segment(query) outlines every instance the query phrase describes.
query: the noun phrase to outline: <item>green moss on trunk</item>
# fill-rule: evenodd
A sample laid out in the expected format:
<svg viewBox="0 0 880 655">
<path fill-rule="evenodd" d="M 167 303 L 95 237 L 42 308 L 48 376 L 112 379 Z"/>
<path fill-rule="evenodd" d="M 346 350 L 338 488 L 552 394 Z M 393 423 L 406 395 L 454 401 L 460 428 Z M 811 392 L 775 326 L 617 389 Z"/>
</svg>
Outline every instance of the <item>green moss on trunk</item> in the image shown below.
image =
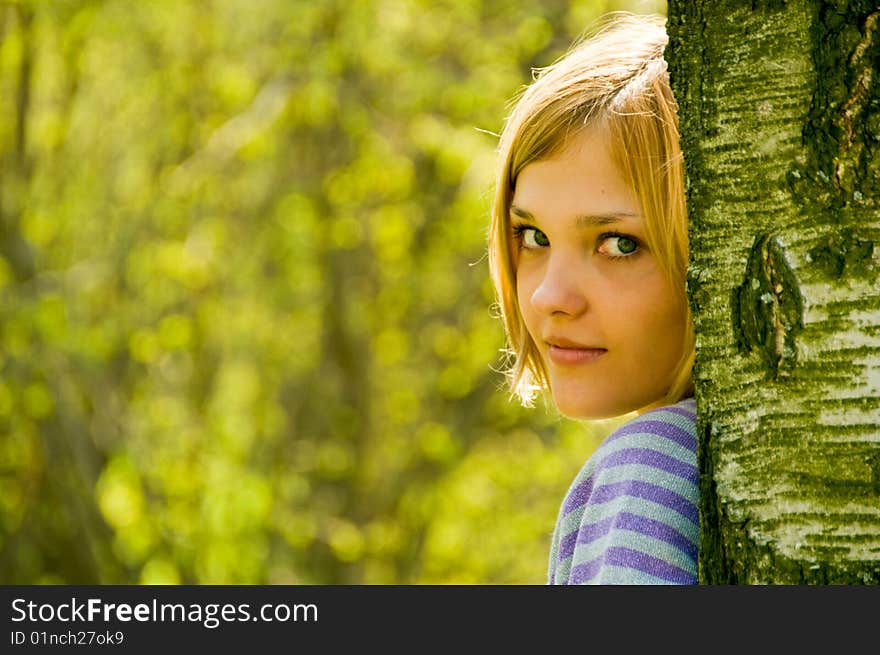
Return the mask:
<svg viewBox="0 0 880 655">
<path fill-rule="evenodd" d="M 668 7 L 670 43 L 667 51 L 673 88 L 678 101 L 688 183 L 691 253 L 688 288 L 697 334 L 695 375 L 700 437 L 701 511 L 700 577 L 703 583 L 877 583 L 880 579 L 880 300 L 880 147 L 880 88 L 876 64 L 880 57 L 880 12 L 874 2 L 804 0 L 761 2 L 671 0 Z"/>
</svg>

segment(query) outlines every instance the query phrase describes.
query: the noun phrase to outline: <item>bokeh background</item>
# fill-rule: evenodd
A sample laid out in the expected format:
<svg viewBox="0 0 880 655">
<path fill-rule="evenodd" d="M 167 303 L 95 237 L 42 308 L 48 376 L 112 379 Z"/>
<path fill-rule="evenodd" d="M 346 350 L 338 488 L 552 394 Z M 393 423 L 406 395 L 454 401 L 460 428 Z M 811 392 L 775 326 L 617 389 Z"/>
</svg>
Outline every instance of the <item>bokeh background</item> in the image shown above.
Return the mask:
<svg viewBox="0 0 880 655">
<path fill-rule="evenodd" d="M 595 18 L 611 9 L 664 14 L 666 2 L 430 0 L 24 0 L 0 4 L 0 567 L 1 583 L 337 584 L 544 583 L 550 536 L 560 500 L 584 460 L 614 425 L 571 423 L 545 405 L 522 409 L 509 397 L 502 374 L 504 341 L 485 255 L 496 141 L 511 99 L 538 67 L 552 63 Z"/>
</svg>

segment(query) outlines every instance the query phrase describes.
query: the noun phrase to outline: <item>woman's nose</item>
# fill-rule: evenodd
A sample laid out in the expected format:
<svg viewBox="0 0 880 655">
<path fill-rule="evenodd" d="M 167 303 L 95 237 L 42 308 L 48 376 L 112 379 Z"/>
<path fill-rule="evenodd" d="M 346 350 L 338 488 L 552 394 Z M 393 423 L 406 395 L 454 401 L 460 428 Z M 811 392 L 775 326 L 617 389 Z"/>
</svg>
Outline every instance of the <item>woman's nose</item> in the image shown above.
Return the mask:
<svg viewBox="0 0 880 655">
<path fill-rule="evenodd" d="M 547 315 L 562 314 L 575 316 L 583 312 L 587 307 L 587 300 L 584 290 L 583 278 L 585 274 L 580 263 L 570 258 L 554 257 L 550 256 L 540 282 L 531 295 L 531 302 L 536 311 Z"/>
</svg>

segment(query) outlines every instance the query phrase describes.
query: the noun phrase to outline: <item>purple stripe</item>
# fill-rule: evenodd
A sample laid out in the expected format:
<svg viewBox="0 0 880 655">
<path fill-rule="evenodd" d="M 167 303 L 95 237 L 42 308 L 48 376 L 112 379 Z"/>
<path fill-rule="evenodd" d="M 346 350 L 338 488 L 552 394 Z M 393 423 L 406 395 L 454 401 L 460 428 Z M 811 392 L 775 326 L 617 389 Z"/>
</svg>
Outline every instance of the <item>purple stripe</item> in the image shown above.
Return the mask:
<svg viewBox="0 0 880 655">
<path fill-rule="evenodd" d="M 580 532 L 580 530 L 574 530 L 560 541 L 557 556 L 557 561 L 560 562 L 568 558 L 573 554 Z"/>
<path fill-rule="evenodd" d="M 685 570 L 670 564 L 662 560 L 629 548 L 610 548 L 604 552 L 604 556 L 585 563 L 579 564 L 572 568 L 568 581 L 572 584 L 581 584 L 594 578 L 601 568 L 605 566 L 618 566 L 633 569 L 678 584 L 697 584 L 695 572 Z"/>
<path fill-rule="evenodd" d="M 644 413 L 642 417 L 656 412 L 668 411 L 692 419 L 696 419 L 696 401 L 692 398 L 688 398 L 674 405 L 666 406 L 655 408 Z"/>
<path fill-rule="evenodd" d="M 591 475 L 580 483 L 566 496 L 563 507 L 563 516 L 575 509 L 585 504 L 589 499 L 593 485 L 593 476 Z"/>
<path fill-rule="evenodd" d="M 630 464 L 636 464 L 648 466 L 678 476 L 696 484 L 698 479 L 698 471 L 697 466 L 685 463 L 675 458 L 651 449 L 643 448 L 628 448 L 614 452 L 603 458 L 599 465 L 601 469 Z"/>
<path fill-rule="evenodd" d="M 696 484 L 698 480 L 698 470 L 695 466 L 684 463 L 674 458 L 650 449 L 636 448 L 630 448 L 614 452 L 602 459 L 596 472 L 615 466 L 630 464 L 640 464 L 652 467 L 675 475 Z M 583 481 L 566 496 L 563 506 L 563 516 L 584 505 L 589 501 L 594 482 L 594 473 Z"/>
<path fill-rule="evenodd" d="M 696 561 L 697 553 L 697 546 L 689 539 L 666 523 L 627 512 L 622 512 L 614 516 L 609 517 L 597 523 L 582 527 L 577 534 L 577 544 L 587 544 L 606 535 L 613 529 L 627 530 L 639 533 L 669 544 L 675 547 L 689 556 L 692 560 Z"/>
<path fill-rule="evenodd" d="M 578 530 L 571 533 L 560 542 L 557 561 L 562 561 L 573 555 L 576 544 L 587 544 L 608 534 L 612 528 L 637 532 L 664 542 L 674 546 L 696 561 L 698 549 L 696 544 L 666 523 L 627 512 L 622 512 L 614 516 L 608 517 L 596 523 L 582 526 Z"/>
<path fill-rule="evenodd" d="M 666 438 L 686 448 L 692 452 L 696 452 L 696 437 L 686 430 L 664 421 L 636 420 L 621 427 L 606 439 L 605 444 L 615 441 L 624 436 L 642 433 Z"/>
<path fill-rule="evenodd" d="M 603 503 L 622 496 L 631 496 L 650 500 L 673 510 L 692 521 L 696 525 L 698 525 L 698 510 L 694 503 L 679 494 L 657 485 L 640 481 L 629 480 L 621 482 L 603 485 L 594 490 L 592 497 L 596 503 Z"/>
</svg>

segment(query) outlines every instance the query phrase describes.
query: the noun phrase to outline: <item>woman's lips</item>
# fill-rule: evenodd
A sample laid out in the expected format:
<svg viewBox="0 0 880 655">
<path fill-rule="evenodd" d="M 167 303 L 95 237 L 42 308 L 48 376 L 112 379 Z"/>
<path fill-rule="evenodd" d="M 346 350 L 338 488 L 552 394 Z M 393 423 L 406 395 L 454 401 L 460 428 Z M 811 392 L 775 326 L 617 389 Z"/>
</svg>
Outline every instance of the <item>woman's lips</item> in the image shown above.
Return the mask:
<svg viewBox="0 0 880 655">
<path fill-rule="evenodd" d="M 549 357 L 554 364 L 568 366 L 581 364 L 595 361 L 608 351 L 602 348 L 561 346 L 553 344 L 549 344 Z"/>
</svg>

